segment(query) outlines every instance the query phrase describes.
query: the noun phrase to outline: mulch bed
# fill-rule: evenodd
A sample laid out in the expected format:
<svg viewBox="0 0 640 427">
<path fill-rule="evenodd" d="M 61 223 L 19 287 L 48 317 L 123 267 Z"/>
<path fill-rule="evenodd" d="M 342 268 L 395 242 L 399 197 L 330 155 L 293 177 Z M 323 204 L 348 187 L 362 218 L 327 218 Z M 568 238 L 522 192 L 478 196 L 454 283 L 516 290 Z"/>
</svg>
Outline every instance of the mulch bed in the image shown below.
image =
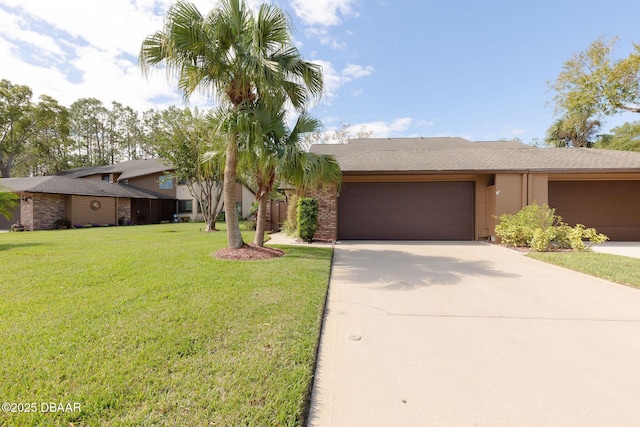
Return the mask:
<svg viewBox="0 0 640 427">
<path fill-rule="evenodd" d="M 493 242 L 489 242 L 490 244 L 508 249 L 525 254 L 535 252 L 529 247 L 514 246 L 498 243 Z M 576 252 L 572 249 L 568 248 L 562 248 L 552 247 L 546 252 Z"/>
<path fill-rule="evenodd" d="M 233 249 L 225 248 L 218 251 L 214 254 L 215 258 L 230 260 L 260 260 L 276 258 L 284 255 L 286 253 L 279 249 L 268 247 L 259 247 L 252 244 L 245 244 L 240 249 Z"/>
</svg>

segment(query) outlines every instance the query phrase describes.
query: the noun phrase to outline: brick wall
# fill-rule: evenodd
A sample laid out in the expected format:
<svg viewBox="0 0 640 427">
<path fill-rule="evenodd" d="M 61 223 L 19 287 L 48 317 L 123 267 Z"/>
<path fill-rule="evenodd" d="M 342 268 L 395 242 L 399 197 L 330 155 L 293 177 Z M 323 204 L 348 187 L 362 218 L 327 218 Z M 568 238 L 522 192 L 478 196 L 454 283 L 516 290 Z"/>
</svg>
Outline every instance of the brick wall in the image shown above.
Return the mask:
<svg viewBox="0 0 640 427">
<path fill-rule="evenodd" d="M 33 230 L 33 193 L 22 193 L 20 195 L 21 203 L 20 207 L 21 211 L 20 215 L 21 217 L 21 223 L 25 228 L 25 230 Z"/>
<path fill-rule="evenodd" d="M 58 194 L 34 193 L 25 193 L 22 195 L 21 210 L 22 222 L 26 230 L 42 230 L 53 229 L 55 221 L 61 218 L 65 218 L 65 196 Z"/>
<path fill-rule="evenodd" d="M 312 197 L 318 200 L 318 226 L 313 239 L 335 241 L 337 238 L 337 191 L 335 185 L 328 185 L 321 188 L 308 191 L 307 197 Z"/>
</svg>

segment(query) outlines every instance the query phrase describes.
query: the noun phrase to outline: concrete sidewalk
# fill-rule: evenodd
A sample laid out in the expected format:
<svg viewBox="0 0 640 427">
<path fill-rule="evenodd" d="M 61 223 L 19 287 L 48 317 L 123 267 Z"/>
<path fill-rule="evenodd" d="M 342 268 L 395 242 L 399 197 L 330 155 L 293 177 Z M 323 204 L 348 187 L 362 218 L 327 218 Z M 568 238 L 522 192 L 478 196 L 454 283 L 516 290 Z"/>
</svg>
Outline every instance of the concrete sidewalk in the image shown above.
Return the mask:
<svg viewBox="0 0 640 427">
<path fill-rule="evenodd" d="M 640 291 L 536 261 L 500 247 L 473 242 L 453 243 L 421 242 L 345 242 L 336 244 L 328 302 L 308 424 L 312 426 L 534 426 L 547 425 L 614 426 L 636 425 L 640 419 Z"/>
<path fill-rule="evenodd" d="M 640 242 L 606 242 L 601 244 L 592 246 L 592 250 L 595 252 L 606 253 L 617 255 L 640 258 Z"/>
</svg>

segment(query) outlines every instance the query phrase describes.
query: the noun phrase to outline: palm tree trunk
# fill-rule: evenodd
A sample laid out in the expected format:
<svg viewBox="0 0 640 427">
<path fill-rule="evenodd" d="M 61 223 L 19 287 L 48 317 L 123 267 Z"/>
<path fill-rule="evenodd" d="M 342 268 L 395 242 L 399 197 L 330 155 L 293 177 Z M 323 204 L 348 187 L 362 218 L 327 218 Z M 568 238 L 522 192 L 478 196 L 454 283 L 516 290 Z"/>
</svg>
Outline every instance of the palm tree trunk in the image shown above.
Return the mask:
<svg viewBox="0 0 640 427">
<path fill-rule="evenodd" d="M 259 190 L 258 207 L 256 228 L 256 232 L 254 240 L 254 244 L 257 246 L 262 247 L 264 246 L 264 237 L 266 229 L 266 210 L 268 195 L 269 194 L 263 191 L 261 195 Z"/>
<path fill-rule="evenodd" d="M 238 217 L 236 209 L 236 180 L 237 176 L 236 172 L 238 157 L 238 134 L 231 134 L 226 149 L 226 156 L 224 174 L 223 190 L 224 196 L 225 218 L 227 233 L 228 247 L 231 249 L 238 249 L 242 247 L 244 243 L 242 237 L 239 226 Z"/>
</svg>

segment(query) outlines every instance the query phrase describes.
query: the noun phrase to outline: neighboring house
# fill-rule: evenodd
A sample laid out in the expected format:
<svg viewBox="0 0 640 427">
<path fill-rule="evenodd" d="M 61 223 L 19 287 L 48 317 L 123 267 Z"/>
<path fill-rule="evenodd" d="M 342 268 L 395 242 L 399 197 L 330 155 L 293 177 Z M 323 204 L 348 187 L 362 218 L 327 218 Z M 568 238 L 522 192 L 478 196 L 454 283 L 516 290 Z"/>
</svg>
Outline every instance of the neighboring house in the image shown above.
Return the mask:
<svg viewBox="0 0 640 427">
<path fill-rule="evenodd" d="M 178 182 L 176 190 L 176 195 L 178 202 L 177 212 L 179 217 L 188 217 L 194 221 L 202 221 L 203 219 L 200 207 L 196 199 L 190 193 L 187 185 Z M 249 189 L 241 184 L 237 184 L 236 189 L 236 207 L 238 214 L 243 218 L 249 217 L 252 203 L 256 200 L 255 194 Z M 224 199 L 221 196 L 218 208 L 223 210 Z M 197 183 L 196 185 L 196 193 L 197 191 Z"/>
<path fill-rule="evenodd" d="M 621 151 L 580 148 L 537 148 L 516 142 L 473 142 L 460 138 L 409 138 L 405 139 L 372 139 L 352 140 L 347 144 L 320 144 L 311 146 L 311 152 L 335 155 L 343 174 L 339 195 L 334 188 L 324 188 L 311 195 L 319 199 L 319 225 L 316 237 L 323 239 L 473 240 L 495 240 L 496 216 L 514 213 L 530 203 L 548 203 L 569 224 L 581 223 L 606 234 L 613 240 L 640 241 L 640 153 Z"/>
<path fill-rule="evenodd" d="M 51 176 L 3 179 L 2 184 L 20 196 L 20 205 L 10 220 L 0 219 L 0 229 L 7 229 L 16 222 L 21 223 L 28 230 L 52 229 L 57 219 L 68 219 L 72 225 L 97 224 L 149 224 L 173 220 L 178 211 L 180 200 L 177 194 L 184 195 L 182 185 L 177 185 L 171 176 L 172 166 L 162 159 L 148 159 L 128 161 L 113 165 L 77 168 Z M 239 209 L 243 212 L 249 210 L 252 200 L 246 200 L 248 196 L 240 201 Z M 240 189 L 241 194 L 245 195 L 245 190 Z"/>
</svg>

